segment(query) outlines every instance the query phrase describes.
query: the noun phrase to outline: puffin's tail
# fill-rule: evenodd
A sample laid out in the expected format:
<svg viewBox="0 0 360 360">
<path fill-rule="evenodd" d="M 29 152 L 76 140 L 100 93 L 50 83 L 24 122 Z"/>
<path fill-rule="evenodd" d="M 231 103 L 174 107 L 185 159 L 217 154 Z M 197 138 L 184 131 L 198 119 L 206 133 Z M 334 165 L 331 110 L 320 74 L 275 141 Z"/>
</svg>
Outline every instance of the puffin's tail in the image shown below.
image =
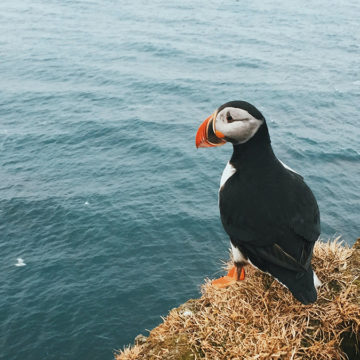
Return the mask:
<svg viewBox="0 0 360 360">
<path fill-rule="evenodd" d="M 306 305 L 313 303 L 317 300 L 317 293 L 316 288 L 314 282 L 315 275 L 310 265 L 308 270 L 302 273 L 298 273 L 295 277 L 296 278 L 295 282 L 289 285 L 289 289 L 297 300 Z"/>
<path fill-rule="evenodd" d="M 288 288 L 296 299 L 305 305 L 313 303 L 317 300 L 317 295 L 316 286 L 321 285 L 316 275 L 313 271 L 311 265 L 310 265 L 308 269 L 301 272 L 295 272 L 290 270 L 284 269 L 280 269 L 277 267 L 271 269 L 270 272 L 279 281 Z"/>
</svg>

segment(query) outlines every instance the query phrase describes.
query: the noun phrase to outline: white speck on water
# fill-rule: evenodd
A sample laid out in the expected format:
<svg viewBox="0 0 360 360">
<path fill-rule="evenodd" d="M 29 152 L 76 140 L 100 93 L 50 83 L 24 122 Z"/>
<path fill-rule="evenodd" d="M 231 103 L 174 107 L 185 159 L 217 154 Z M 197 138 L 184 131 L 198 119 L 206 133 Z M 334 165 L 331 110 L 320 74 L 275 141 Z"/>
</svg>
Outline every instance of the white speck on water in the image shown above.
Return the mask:
<svg viewBox="0 0 360 360">
<path fill-rule="evenodd" d="M 26 266 L 26 264 L 23 260 L 22 258 L 17 258 L 17 263 L 14 265 L 18 267 Z"/>
<path fill-rule="evenodd" d="M 88 201 L 85 201 L 84 205 L 87 205 L 85 206 L 89 205 L 89 202 Z"/>
</svg>

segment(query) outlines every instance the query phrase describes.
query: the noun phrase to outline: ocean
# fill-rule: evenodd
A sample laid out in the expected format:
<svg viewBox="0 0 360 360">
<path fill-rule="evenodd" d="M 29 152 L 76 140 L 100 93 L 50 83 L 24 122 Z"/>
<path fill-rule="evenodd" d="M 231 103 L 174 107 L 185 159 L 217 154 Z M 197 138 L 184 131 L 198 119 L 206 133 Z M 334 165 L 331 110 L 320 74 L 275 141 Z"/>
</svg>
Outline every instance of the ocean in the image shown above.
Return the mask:
<svg viewBox="0 0 360 360">
<path fill-rule="evenodd" d="M 146 1 L 2 0 L 0 7 L 0 358 L 8 360 L 112 359 L 114 351 L 132 342 L 136 335 L 156 326 L 171 308 L 199 295 L 203 279 L 222 275 L 222 265 L 229 257 L 229 242 L 220 222 L 218 206 L 218 191 L 221 173 L 232 153 L 231 145 L 209 149 L 195 149 L 195 134 L 201 122 L 223 103 L 232 100 L 246 100 L 255 105 L 266 117 L 275 154 L 289 166 L 302 174 L 318 200 L 324 241 L 339 235 L 350 245 L 360 236 L 360 132 L 359 127 L 360 99 L 360 39 L 359 24 L 360 4 L 357 0 L 292 2 L 263 0 L 245 1 Z"/>
</svg>

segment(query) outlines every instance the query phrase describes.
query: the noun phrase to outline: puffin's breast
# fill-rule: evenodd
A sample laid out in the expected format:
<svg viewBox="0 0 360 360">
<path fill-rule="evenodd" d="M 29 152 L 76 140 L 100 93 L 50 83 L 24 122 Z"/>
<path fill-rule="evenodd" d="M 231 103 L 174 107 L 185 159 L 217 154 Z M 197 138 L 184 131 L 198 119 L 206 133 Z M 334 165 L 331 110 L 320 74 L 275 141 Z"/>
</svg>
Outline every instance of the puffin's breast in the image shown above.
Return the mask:
<svg viewBox="0 0 360 360">
<path fill-rule="evenodd" d="M 229 161 L 223 171 L 220 182 L 220 191 L 224 185 L 229 178 L 236 173 L 236 169 Z"/>
</svg>

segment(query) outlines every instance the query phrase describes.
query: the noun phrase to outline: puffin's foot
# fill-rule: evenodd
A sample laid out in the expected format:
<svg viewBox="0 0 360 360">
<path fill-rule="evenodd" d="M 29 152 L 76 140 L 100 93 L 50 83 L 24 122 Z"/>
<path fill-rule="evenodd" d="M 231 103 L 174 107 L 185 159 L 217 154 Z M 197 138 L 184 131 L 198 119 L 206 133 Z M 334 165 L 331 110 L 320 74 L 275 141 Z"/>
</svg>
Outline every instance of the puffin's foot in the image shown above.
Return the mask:
<svg viewBox="0 0 360 360">
<path fill-rule="evenodd" d="M 244 262 L 235 262 L 235 266 L 236 270 L 235 272 L 237 277 L 236 279 L 237 281 L 246 279 L 245 278 Z"/>
<path fill-rule="evenodd" d="M 221 289 L 219 288 L 224 288 L 229 286 L 240 280 L 244 280 L 245 276 L 245 271 L 243 267 L 239 268 L 237 266 L 233 266 L 229 271 L 227 275 L 220 278 L 212 281 L 212 285 L 216 288 Z"/>
</svg>

